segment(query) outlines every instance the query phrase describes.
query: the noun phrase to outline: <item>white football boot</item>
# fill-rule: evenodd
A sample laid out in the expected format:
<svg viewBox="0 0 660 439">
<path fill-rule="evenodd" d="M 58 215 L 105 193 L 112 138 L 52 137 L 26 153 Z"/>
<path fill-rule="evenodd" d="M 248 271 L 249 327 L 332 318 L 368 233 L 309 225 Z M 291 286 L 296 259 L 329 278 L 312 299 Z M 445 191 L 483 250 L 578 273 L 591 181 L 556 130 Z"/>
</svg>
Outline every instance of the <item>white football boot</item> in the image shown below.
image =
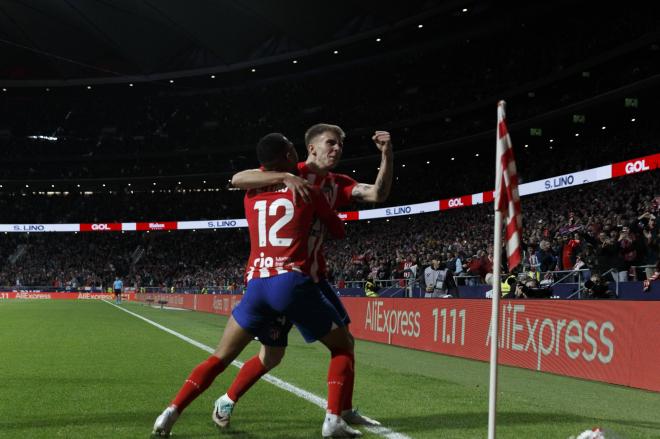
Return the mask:
<svg viewBox="0 0 660 439">
<path fill-rule="evenodd" d="M 179 414 L 175 407 L 169 405 L 156 420 L 153 428 L 152 435 L 159 437 L 169 437 L 171 433 L 171 429 L 178 418 Z"/>
<path fill-rule="evenodd" d="M 382 424 L 378 421 L 365 416 L 359 413 L 357 409 L 350 409 L 342 411 L 341 417 L 347 423 L 351 425 L 379 426 Z"/>
<path fill-rule="evenodd" d="M 212 418 L 215 424 L 220 428 L 225 428 L 229 426 L 230 420 L 231 415 L 235 404 L 235 402 L 230 399 L 227 394 L 225 394 L 217 399 L 214 405 L 214 409 L 212 414 Z"/>
<path fill-rule="evenodd" d="M 353 438 L 362 437 L 362 433 L 358 430 L 352 428 L 339 416 L 332 414 L 326 414 L 326 416 L 322 428 L 322 434 L 323 438 Z"/>
</svg>

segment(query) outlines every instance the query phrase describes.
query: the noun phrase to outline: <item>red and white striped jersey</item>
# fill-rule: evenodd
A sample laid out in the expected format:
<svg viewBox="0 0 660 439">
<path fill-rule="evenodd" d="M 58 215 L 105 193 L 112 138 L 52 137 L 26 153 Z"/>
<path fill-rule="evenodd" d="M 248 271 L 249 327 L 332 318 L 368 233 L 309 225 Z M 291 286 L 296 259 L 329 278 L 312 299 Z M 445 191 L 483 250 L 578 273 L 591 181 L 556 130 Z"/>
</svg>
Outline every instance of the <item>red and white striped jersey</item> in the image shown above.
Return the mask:
<svg viewBox="0 0 660 439">
<path fill-rule="evenodd" d="M 343 174 L 337 174 L 330 172 L 326 176 L 321 176 L 312 172 L 303 161 L 298 164 L 298 171 L 301 178 L 306 179 L 313 187 L 318 187 L 332 208 L 336 210 L 351 203 L 352 196 L 352 191 L 357 182 L 348 176 Z M 326 264 L 322 249 L 324 233 L 324 228 L 322 222 L 316 221 L 309 238 L 308 246 L 308 250 L 311 256 L 310 274 L 314 279 L 325 278 L 326 274 Z"/>
<path fill-rule="evenodd" d="M 312 191 L 312 202 L 294 205 L 292 194 L 285 186 L 249 190 L 244 197 L 244 207 L 250 235 L 251 251 L 246 270 L 245 278 L 247 282 L 255 278 L 265 278 L 292 271 L 298 271 L 312 276 L 311 269 L 312 261 L 308 248 L 308 244 L 314 232 L 312 226 L 319 220 L 334 237 L 342 238 L 346 235 L 343 223 L 329 205 L 318 189 Z"/>
</svg>

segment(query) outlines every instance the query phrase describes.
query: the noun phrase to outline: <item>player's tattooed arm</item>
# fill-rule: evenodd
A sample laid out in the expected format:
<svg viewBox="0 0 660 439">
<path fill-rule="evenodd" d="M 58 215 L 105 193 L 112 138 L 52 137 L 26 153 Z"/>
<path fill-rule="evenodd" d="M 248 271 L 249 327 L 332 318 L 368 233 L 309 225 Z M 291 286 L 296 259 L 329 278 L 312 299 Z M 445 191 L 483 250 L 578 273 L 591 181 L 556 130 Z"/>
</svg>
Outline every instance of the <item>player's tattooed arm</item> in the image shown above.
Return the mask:
<svg viewBox="0 0 660 439">
<path fill-rule="evenodd" d="M 389 133 L 384 131 L 377 131 L 372 138 L 378 148 L 381 152 L 381 162 L 378 174 L 374 184 L 357 183 L 352 190 L 352 197 L 355 201 L 362 202 L 382 202 L 386 200 L 390 193 L 393 177 L 393 156 L 391 138 Z"/>
<path fill-rule="evenodd" d="M 373 185 L 366 184 L 362 183 L 357 183 L 352 190 L 351 196 L 355 201 L 364 202 L 368 202 L 370 197 L 369 196 L 370 193 L 373 192 Z"/>
</svg>

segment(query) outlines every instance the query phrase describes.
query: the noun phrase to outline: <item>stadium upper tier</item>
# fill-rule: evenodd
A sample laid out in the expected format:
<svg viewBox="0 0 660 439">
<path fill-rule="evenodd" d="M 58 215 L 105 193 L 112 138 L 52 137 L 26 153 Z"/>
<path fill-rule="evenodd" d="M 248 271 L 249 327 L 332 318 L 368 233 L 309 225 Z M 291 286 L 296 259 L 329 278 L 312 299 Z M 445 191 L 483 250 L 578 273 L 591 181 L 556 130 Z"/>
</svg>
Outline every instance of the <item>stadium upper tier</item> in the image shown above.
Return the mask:
<svg viewBox="0 0 660 439">
<path fill-rule="evenodd" d="M 460 24 L 443 23 L 442 29 L 427 26 L 405 30 L 413 33 L 381 41 L 369 50 L 329 55 L 330 61 L 300 62 L 277 71 L 265 69 L 236 78 L 192 78 L 127 84 L 29 88 L 6 87 L 0 95 L 0 142 L 7 165 L 0 172 L 0 180 L 82 180 L 150 177 L 193 180 L 214 179 L 216 183 L 233 171 L 254 165 L 253 143 L 268 131 L 283 131 L 302 149 L 302 134 L 309 125 L 322 121 L 339 123 L 348 133 L 344 159 L 368 157 L 375 153 L 369 138 L 374 129 L 391 129 L 399 157 L 415 157 L 421 162 L 427 154 L 451 155 L 470 149 L 473 153 L 490 151 L 495 104 L 500 97 L 509 101 L 509 119 L 514 142 L 546 146 L 549 139 L 573 136 L 575 128 L 585 132 L 620 125 L 632 110 L 621 108 L 625 98 L 638 98 L 636 112 L 652 114 L 657 88 L 659 30 L 657 16 L 641 9 L 621 11 L 601 11 L 597 18 L 589 7 L 574 7 L 574 15 L 566 18 L 563 7 L 553 6 L 518 11 L 519 16 L 502 19 L 502 28 L 486 25 L 492 17 L 466 19 Z M 575 142 L 556 142 L 555 151 L 574 151 Z M 557 36 L 552 17 L 566 21 Z M 530 128 L 542 130 L 541 137 L 530 137 Z M 601 26 L 605 14 L 612 26 Z"/>
</svg>

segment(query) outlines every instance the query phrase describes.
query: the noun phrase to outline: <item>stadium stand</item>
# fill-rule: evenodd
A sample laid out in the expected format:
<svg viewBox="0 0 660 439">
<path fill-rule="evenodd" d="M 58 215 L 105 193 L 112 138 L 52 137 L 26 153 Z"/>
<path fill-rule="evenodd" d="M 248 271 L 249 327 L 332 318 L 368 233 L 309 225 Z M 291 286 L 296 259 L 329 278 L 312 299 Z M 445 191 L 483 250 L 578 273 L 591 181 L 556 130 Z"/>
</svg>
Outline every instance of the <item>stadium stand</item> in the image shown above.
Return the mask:
<svg viewBox="0 0 660 439">
<path fill-rule="evenodd" d="M 378 47 L 360 40 L 333 57 L 311 55 L 292 71 L 289 61 L 261 69 L 248 79 L 234 71 L 217 75 L 221 82 L 198 76 L 135 85 L 113 82 L 92 87 L 14 88 L 0 94 L 0 146 L 5 153 L 0 176 L 0 224 L 202 220 L 242 217 L 242 192 L 229 190 L 227 183 L 233 172 L 256 166 L 252 145 L 261 134 L 274 130 L 289 134 L 301 151 L 304 128 L 321 120 L 341 123 L 348 135 L 340 171 L 372 182 L 377 161 L 369 137 L 375 127 L 392 130 L 396 154 L 396 181 L 386 205 L 408 204 L 492 189 L 494 104 L 499 97 L 508 99 L 510 126 L 522 182 L 541 179 L 657 152 L 660 134 L 655 123 L 653 103 L 660 93 L 657 53 L 660 49 L 657 16 L 637 7 L 608 12 L 610 27 L 601 27 L 588 6 L 575 6 L 560 35 L 548 41 L 554 16 L 567 19 L 562 6 L 509 10 L 509 6 L 478 11 L 465 23 L 453 11 L 431 16 L 432 24 L 445 26 L 452 39 L 394 27 Z M 107 286 L 114 273 L 121 273 L 131 285 L 195 290 L 241 284 L 241 272 L 247 250 L 247 238 L 243 230 L 103 234 L 6 234 L 0 245 L 0 257 L 9 260 L 0 273 L 0 285 L 45 285 L 64 289 Z M 636 218 L 646 212 L 656 212 L 657 177 L 652 173 L 524 198 L 525 242 L 535 249 L 546 240 L 554 256 L 552 269 L 567 269 L 578 255 L 592 267 L 606 268 L 596 251 L 598 232 L 626 225 L 631 229 L 636 255 L 624 262 L 611 258 L 623 272 L 631 266 L 653 264 L 657 259 L 657 224 L 647 239 Z M 464 262 L 481 252 L 492 255 L 489 205 L 452 212 L 381 221 L 349 223 L 350 247 L 343 243 L 329 243 L 330 264 L 335 282 L 362 281 L 370 275 L 382 280 L 403 275 L 399 263 L 406 258 L 418 261 L 421 269 L 433 258 L 461 257 Z M 576 231 L 585 237 L 567 260 L 561 257 L 564 236 Z M 502 27 L 483 26 L 500 16 Z M 521 31 L 530 37 L 520 42 Z"/>
<path fill-rule="evenodd" d="M 241 229 L 201 231 L 55 234 L 51 233 L 6 234 L 0 248 L 0 257 L 12 260 L 0 272 L 0 285 L 38 285 L 66 289 L 107 286 L 118 272 L 126 279 L 126 284 L 138 287 L 160 287 L 199 292 L 205 287 L 226 288 L 232 284 L 242 284 L 242 271 L 248 250 L 246 230 Z M 549 242 L 552 259 L 550 270 L 571 270 L 579 255 L 589 269 L 602 273 L 612 268 L 628 272 L 632 266 L 654 265 L 658 257 L 658 224 L 639 218 L 648 213 L 658 215 L 658 177 L 652 172 L 619 179 L 585 185 L 578 189 L 554 191 L 523 198 L 525 247 L 538 251 L 541 241 Z M 363 281 L 370 275 L 379 280 L 403 279 L 402 262 L 407 258 L 418 262 L 421 271 L 435 258 L 445 261 L 457 256 L 468 265 L 468 260 L 481 252 L 492 257 L 492 228 L 486 219 L 493 215 L 489 204 L 445 212 L 382 220 L 352 222 L 348 224 L 348 241 L 328 241 L 328 262 L 334 282 Z M 580 235 L 580 245 L 570 253 L 568 267 L 562 257 L 564 237 L 573 238 L 576 233 Z M 604 254 L 598 241 L 600 232 L 612 234 L 615 248 L 613 257 Z M 624 242 L 619 233 L 624 226 L 630 229 L 630 243 Z M 642 281 L 646 274 L 641 270 L 635 277 Z M 483 283 L 485 272 L 480 275 L 479 283 Z"/>
</svg>

